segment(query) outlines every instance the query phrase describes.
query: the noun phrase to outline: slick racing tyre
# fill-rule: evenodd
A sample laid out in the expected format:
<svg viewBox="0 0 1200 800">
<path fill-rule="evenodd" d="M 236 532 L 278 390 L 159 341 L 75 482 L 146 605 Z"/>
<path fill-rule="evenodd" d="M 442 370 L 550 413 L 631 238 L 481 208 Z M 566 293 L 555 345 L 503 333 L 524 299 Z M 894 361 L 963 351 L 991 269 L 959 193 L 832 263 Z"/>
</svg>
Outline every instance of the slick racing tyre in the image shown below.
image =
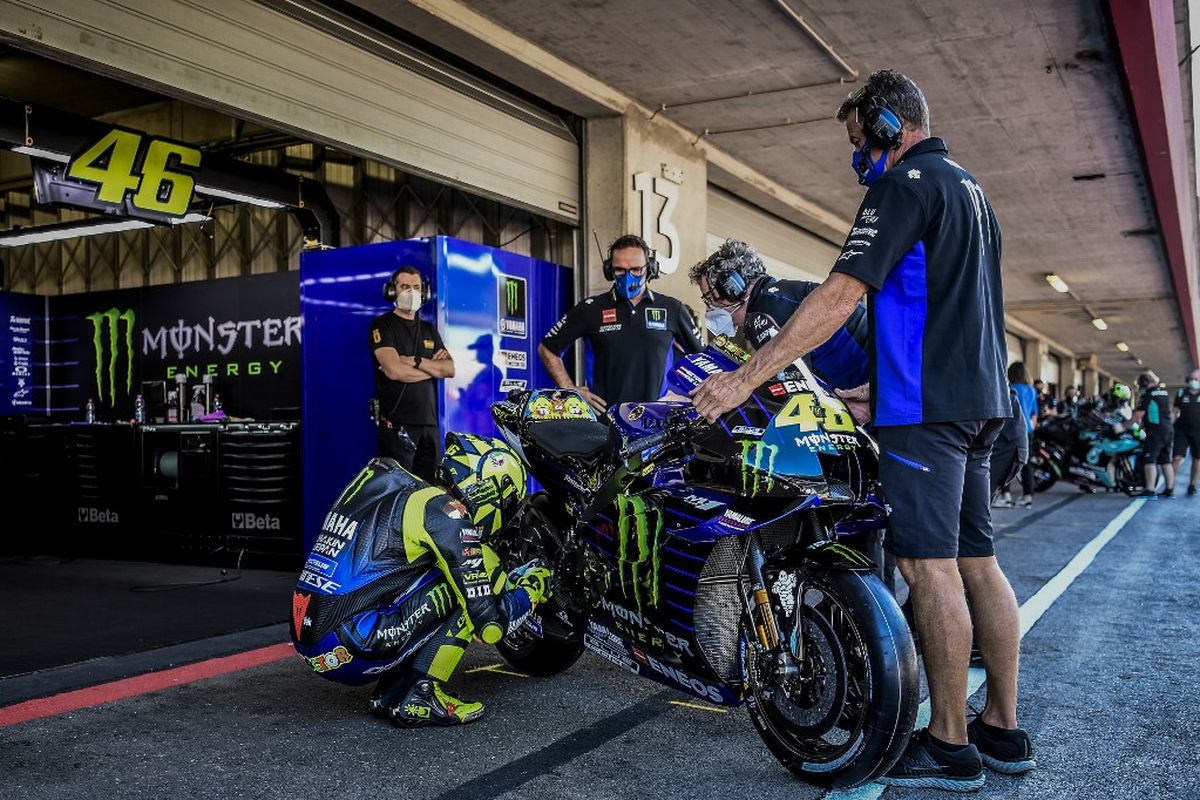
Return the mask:
<svg viewBox="0 0 1200 800">
<path fill-rule="evenodd" d="M 1032 470 L 1033 480 L 1033 487 L 1036 492 L 1044 492 L 1056 483 L 1058 475 L 1051 463 L 1040 452 L 1030 452 L 1028 467 Z"/>
<path fill-rule="evenodd" d="M 504 660 L 520 673 L 538 677 L 549 677 L 567 670 L 580 658 L 585 646 L 580 642 L 537 637 L 527 625 L 496 644 L 497 648 Z"/>
<path fill-rule="evenodd" d="M 781 671 L 745 620 L 742 627 L 742 673 L 751 720 L 769 749 L 783 765 L 809 783 L 840 789 L 862 784 L 882 774 L 903 754 L 915 721 L 919 697 L 918 668 L 912 634 L 895 599 L 876 576 L 862 572 L 790 568 L 765 576 L 783 629 L 780 635 L 797 658 L 798 670 Z"/>
</svg>

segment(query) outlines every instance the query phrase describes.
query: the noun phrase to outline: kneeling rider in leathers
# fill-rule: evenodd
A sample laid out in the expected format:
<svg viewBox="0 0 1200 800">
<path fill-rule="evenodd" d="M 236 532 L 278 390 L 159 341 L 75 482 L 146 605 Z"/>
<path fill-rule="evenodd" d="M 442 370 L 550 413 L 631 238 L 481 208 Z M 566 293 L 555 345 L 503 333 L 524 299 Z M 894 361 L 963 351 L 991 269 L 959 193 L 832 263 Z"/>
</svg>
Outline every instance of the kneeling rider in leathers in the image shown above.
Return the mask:
<svg viewBox="0 0 1200 800">
<path fill-rule="evenodd" d="M 343 684 L 360 685 L 379 680 L 370 702 L 371 713 L 404 726 L 451 725 L 471 722 L 483 716 L 484 704 L 451 698 L 444 686 L 473 637 L 492 644 L 518 628 L 548 593 L 549 569 L 532 562 L 505 576 L 496 554 L 480 540 L 500 530 L 504 519 L 526 496 L 526 470 L 516 454 L 499 439 L 450 433 L 438 473 L 439 487 L 426 484 L 386 457 L 373 459 L 343 492 L 325 520 L 293 594 L 292 637 L 297 650 L 314 672 Z"/>
</svg>

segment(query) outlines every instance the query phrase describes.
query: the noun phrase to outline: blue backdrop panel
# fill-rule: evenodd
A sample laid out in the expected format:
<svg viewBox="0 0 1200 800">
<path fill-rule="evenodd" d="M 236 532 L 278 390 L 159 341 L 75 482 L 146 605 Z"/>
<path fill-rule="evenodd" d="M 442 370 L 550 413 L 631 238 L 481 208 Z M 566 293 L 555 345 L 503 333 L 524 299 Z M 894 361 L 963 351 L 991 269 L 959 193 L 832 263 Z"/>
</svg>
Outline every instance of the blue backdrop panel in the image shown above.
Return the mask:
<svg viewBox="0 0 1200 800">
<path fill-rule="evenodd" d="M 0 291 L 0 416 L 11 414 L 48 414 L 49 400 L 47 373 L 47 307 L 45 297 Z"/>
<path fill-rule="evenodd" d="M 305 497 L 305 544 L 310 546 L 337 494 L 376 452 L 375 429 L 366 411 L 374 390 L 375 362 L 368 345 L 369 320 L 389 309 L 381 288 L 397 267 L 416 266 L 433 288 L 433 300 L 421 309 L 422 317 L 437 326 L 455 362 L 456 375 L 439 386 L 439 420 L 442 434 L 449 430 L 494 435 L 488 407 L 510 389 L 551 385 L 535 353 L 541 337 L 566 310 L 572 298 L 572 271 L 559 265 L 447 237 L 437 237 L 305 253 L 301 256 L 301 307 L 304 320 L 303 365 L 303 438 Z"/>
</svg>

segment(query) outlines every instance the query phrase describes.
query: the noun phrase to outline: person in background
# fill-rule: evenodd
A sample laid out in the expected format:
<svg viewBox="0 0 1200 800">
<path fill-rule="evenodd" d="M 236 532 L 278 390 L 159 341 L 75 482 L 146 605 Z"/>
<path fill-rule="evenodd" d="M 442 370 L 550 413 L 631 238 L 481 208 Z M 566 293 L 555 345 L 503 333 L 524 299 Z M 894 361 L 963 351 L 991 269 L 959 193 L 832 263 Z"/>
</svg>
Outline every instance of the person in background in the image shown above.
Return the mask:
<svg viewBox="0 0 1200 800">
<path fill-rule="evenodd" d="M 1131 425 L 1142 424 L 1146 434 L 1143 446 L 1142 460 L 1145 484 L 1141 497 L 1171 498 L 1174 494 L 1175 471 L 1172 464 L 1172 452 L 1175 436 L 1172 421 L 1169 392 L 1159 384 L 1158 377 L 1150 373 L 1144 373 L 1138 377 L 1139 396 L 1138 405 L 1131 418 Z M 1160 468 L 1166 485 L 1161 493 L 1156 491 Z"/>
<path fill-rule="evenodd" d="M 1028 451 L 1034 447 L 1033 437 L 1038 421 L 1038 399 L 1035 386 L 1030 384 L 1028 372 L 1023 362 L 1014 362 L 1008 369 L 1008 380 L 1018 399 L 1028 442 Z M 1020 477 L 1023 493 L 1019 505 L 1027 508 L 1032 506 L 1033 482 L 1032 467 L 1027 463 L 1020 469 Z M 1016 505 L 1006 484 L 1000 498 L 993 502 L 993 507 L 1012 507 Z"/>
<path fill-rule="evenodd" d="M 556 386 L 576 391 L 601 415 L 608 407 L 625 402 L 650 401 L 660 398 L 667 369 L 677 355 L 699 352 L 704 349 L 694 317 L 678 299 L 650 290 L 648 284 L 658 276 L 658 265 L 649 246 L 641 237 L 627 234 L 616 239 L 610 247 L 603 266 L 606 279 L 613 280 L 612 290 L 582 300 L 550 329 L 538 347 L 538 356 Z M 593 354 L 591 386 L 576 386 L 569 376 L 561 356 L 564 350 L 579 338 L 587 339 Z"/>
<path fill-rule="evenodd" d="M 384 290 L 385 296 L 393 301 L 395 308 L 373 319 L 369 329 L 369 345 L 376 363 L 375 380 L 378 403 L 378 455 L 393 459 L 405 469 L 429 483 L 433 480 L 438 466 L 441 445 L 438 428 L 436 380 L 454 377 L 455 365 L 434 326 L 420 319 L 417 312 L 430 297 L 419 270 L 411 266 L 402 266 L 394 272 Z"/>
<path fill-rule="evenodd" d="M 1045 421 L 1046 419 L 1057 415 L 1057 402 L 1053 394 L 1047 391 L 1044 383 L 1041 379 L 1033 381 L 1033 386 L 1037 396 L 1037 414 L 1040 421 Z"/>
<path fill-rule="evenodd" d="M 1197 495 L 1197 485 L 1200 481 L 1200 367 L 1188 375 L 1187 384 L 1176 393 L 1173 410 L 1175 433 L 1173 467 L 1175 474 L 1179 476 L 1184 456 L 1191 454 L 1190 478 L 1187 493 L 1189 497 Z"/>
</svg>

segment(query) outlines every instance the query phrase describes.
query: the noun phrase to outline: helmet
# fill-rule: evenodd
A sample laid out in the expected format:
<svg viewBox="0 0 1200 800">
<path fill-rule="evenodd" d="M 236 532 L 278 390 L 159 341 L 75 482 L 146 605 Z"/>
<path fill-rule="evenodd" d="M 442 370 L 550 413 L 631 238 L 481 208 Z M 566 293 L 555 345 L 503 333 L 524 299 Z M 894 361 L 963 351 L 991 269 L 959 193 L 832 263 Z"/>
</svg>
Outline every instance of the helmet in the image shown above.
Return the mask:
<svg viewBox="0 0 1200 800">
<path fill-rule="evenodd" d="M 1118 401 L 1126 401 L 1130 400 L 1132 395 L 1130 387 L 1121 383 L 1116 383 L 1111 389 L 1111 393 L 1113 398 Z"/>
<path fill-rule="evenodd" d="M 450 432 L 446 435 L 444 454 L 438 470 L 438 482 L 469 506 L 474 522 L 482 527 L 484 534 L 496 533 L 502 526 L 502 512 L 526 498 L 527 486 L 527 475 L 525 467 L 515 452 L 504 442 L 495 438 Z"/>
</svg>

